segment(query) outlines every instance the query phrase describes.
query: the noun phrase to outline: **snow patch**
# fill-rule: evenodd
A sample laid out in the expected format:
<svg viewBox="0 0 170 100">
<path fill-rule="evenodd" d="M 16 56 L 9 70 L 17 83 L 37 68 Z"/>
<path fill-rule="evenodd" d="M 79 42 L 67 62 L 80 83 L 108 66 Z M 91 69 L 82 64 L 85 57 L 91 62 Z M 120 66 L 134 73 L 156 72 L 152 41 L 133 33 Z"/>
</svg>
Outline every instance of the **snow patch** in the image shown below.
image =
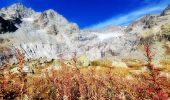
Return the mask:
<svg viewBox="0 0 170 100">
<path fill-rule="evenodd" d="M 91 33 L 97 35 L 98 39 L 102 41 L 107 39 L 115 37 L 119 37 L 123 35 L 124 34 L 118 33 L 103 33 L 105 34 L 101 33 L 93 32 Z"/>
<path fill-rule="evenodd" d="M 34 20 L 34 18 L 23 18 L 22 20 L 26 22 L 33 22 Z"/>
</svg>

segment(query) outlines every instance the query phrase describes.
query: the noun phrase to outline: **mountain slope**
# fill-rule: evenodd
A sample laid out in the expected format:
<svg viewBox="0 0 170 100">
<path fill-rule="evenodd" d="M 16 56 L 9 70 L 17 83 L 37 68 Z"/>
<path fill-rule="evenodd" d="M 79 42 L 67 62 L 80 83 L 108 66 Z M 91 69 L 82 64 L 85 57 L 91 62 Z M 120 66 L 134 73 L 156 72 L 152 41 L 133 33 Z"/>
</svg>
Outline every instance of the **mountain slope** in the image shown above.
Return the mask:
<svg viewBox="0 0 170 100">
<path fill-rule="evenodd" d="M 15 31 L 11 31 L 7 29 L 9 31 L 2 31 L 6 28 L 2 27 L 0 31 L 5 34 L 0 34 L 0 44 L 1 42 L 0 50 L 4 52 L 5 48 L 11 48 L 11 53 L 13 59 L 15 59 L 15 49 L 17 48 L 25 54 L 26 59 L 38 59 L 40 58 L 55 59 L 59 58 L 62 53 L 64 58 L 71 58 L 76 51 L 78 57 L 86 55 L 89 60 L 108 58 L 117 58 L 121 59 L 128 58 L 145 59 L 142 51 L 138 48 L 147 41 L 154 40 L 160 42 L 162 46 L 165 44 L 169 43 L 167 39 L 164 38 L 169 38 L 169 26 L 168 22 L 170 22 L 169 11 L 169 6 L 159 15 L 146 15 L 135 21 L 126 28 L 117 26 L 110 26 L 96 30 L 89 29 L 85 30 L 80 30 L 77 24 L 70 22 L 61 15 L 53 10 L 49 10 L 42 12 L 36 12 L 30 8 L 28 8 L 21 4 L 15 4 L 5 8 L 0 9 L 0 15 L 2 20 L 0 23 L 3 24 L 2 21 L 9 21 L 13 23 L 11 26 L 16 27 Z M 4 54 L 5 53 L 1 52 L 0 57 L 3 61 L 4 57 Z M 158 41 L 160 38 L 166 42 L 162 43 L 162 41 Z M 165 47 L 168 48 L 168 46 Z"/>
</svg>

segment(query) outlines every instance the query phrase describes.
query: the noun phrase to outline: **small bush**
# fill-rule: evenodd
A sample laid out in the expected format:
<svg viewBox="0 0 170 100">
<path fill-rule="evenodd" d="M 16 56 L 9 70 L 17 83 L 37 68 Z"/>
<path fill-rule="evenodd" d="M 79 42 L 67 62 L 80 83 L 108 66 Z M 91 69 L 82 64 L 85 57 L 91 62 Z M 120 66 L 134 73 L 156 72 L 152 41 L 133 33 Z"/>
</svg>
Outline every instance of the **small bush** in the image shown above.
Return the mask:
<svg viewBox="0 0 170 100">
<path fill-rule="evenodd" d="M 98 60 L 95 60 L 91 62 L 90 65 L 93 66 L 100 66 L 101 64 L 102 63 Z"/>
<path fill-rule="evenodd" d="M 108 67 L 112 67 L 112 61 L 110 60 L 95 60 L 90 63 L 91 66 L 95 66 Z"/>
</svg>

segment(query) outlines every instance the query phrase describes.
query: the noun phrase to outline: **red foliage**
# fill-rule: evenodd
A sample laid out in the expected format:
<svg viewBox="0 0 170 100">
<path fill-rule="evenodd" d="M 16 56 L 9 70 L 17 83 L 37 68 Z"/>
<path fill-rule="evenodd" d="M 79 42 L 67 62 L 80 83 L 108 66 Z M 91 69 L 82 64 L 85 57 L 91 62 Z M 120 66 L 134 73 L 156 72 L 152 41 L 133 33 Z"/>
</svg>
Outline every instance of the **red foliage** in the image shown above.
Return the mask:
<svg viewBox="0 0 170 100">
<path fill-rule="evenodd" d="M 160 69 L 158 68 L 154 65 L 152 63 L 153 57 L 152 59 L 152 54 L 150 46 L 147 44 L 143 47 L 145 48 L 146 56 L 148 60 L 148 64 L 146 64 L 150 72 L 150 78 L 146 77 L 148 78 L 145 78 L 147 82 L 148 80 L 148 88 L 144 91 L 147 91 L 145 92 L 152 96 L 153 100 L 168 100 L 168 97 L 166 93 L 165 94 L 162 88 L 161 89 L 161 84 L 159 80 L 161 80 L 162 77 L 160 77 Z M 153 86 L 150 86 L 151 85 Z"/>
</svg>

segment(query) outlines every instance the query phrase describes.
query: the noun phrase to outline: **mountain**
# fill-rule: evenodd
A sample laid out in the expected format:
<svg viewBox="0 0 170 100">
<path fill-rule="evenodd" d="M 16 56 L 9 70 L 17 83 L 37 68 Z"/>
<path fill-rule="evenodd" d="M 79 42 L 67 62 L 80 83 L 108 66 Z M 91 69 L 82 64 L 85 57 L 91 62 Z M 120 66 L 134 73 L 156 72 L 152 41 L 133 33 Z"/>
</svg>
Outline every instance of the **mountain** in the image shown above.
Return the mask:
<svg viewBox="0 0 170 100">
<path fill-rule="evenodd" d="M 93 29 L 80 30 L 78 24 L 70 22 L 65 18 L 61 15 L 51 9 L 43 12 L 37 12 L 29 8 L 28 8 L 21 4 L 14 4 L 8 7 L 0 9 L 0 13 L 0 58 L 2 62 L 4 59 L 4 51 L 6 48 L 10 48 L 11 62 L 14 63 L 16 59 L 15 58 L 15 50 L 16 48 L 25 54 L 26 59 L 36 59 L 45 58 L 49 60 L 52 59 L 58 59 L 62 55 L 66 59 L 72 58 L 75 51 L 78 57 L 85 56 L 90 60 L 100 59 L 107 58 L 111 59 L 116 58 L 120 59 L 129 58 L 143 59 L 145 58 L 142 52 L 139 48 L 145 42 L 150 40 L 154 40 L 162 44 L 162 46 L 166 44 L 166 49 L 169 50 L 169 46 L 167 45 L 169 42 L 169 31 L 170 27 L 169 23 L 170 21 L 169 6 L 159 15 L 147 15 L 142 17 L 135 21 L 127 27 L 114 26 L 110 26 L 95 30 Z M 166 41 L 166 43 L 161 41 Z M 157 40 L 155 40 L 156 36 Z"/>
<path fill-rule="evenodd" d="M 58 53 L 68 51 L 68 49 L 72 48 L 71 44 L 72 44 L 70 39 L 74 34 L 79 32 L 79 28 L 78 28 L 77 24 L 68 22 L 63 16 L 57 13 L 53 10 L 48 10 L 41 13 L 35 11 L 29 8 L 28 8 L 21 4 L 14 4 L 6 8 L 2 8 L 0 11 L 0 14 L 3 19 L 7 21 L 10 20 L 17 29 L 15 32 L 9 31 L 9 30 L 5 33 L 0 36 L 1 40 L 4 40 L 1 44 L 1 51 L 5 48 L 10 48 L 14 54 L 14 50 L 17 48 L 19 49 L 25 54 L 26 58 L 39 58 L 41 57 L 56 58 Z M 17 19 L 21 22 L 18 22 L 20 23 L 13 21 Z M 2 30 L 5 30 L 4 26 L 3 28 L 2 26 Z M 3 53 L 1 55 L 2 59 L 3 57 Z M 8 40 L 10 41 L 6 41 L 6 40 Z"/>
</svg>

